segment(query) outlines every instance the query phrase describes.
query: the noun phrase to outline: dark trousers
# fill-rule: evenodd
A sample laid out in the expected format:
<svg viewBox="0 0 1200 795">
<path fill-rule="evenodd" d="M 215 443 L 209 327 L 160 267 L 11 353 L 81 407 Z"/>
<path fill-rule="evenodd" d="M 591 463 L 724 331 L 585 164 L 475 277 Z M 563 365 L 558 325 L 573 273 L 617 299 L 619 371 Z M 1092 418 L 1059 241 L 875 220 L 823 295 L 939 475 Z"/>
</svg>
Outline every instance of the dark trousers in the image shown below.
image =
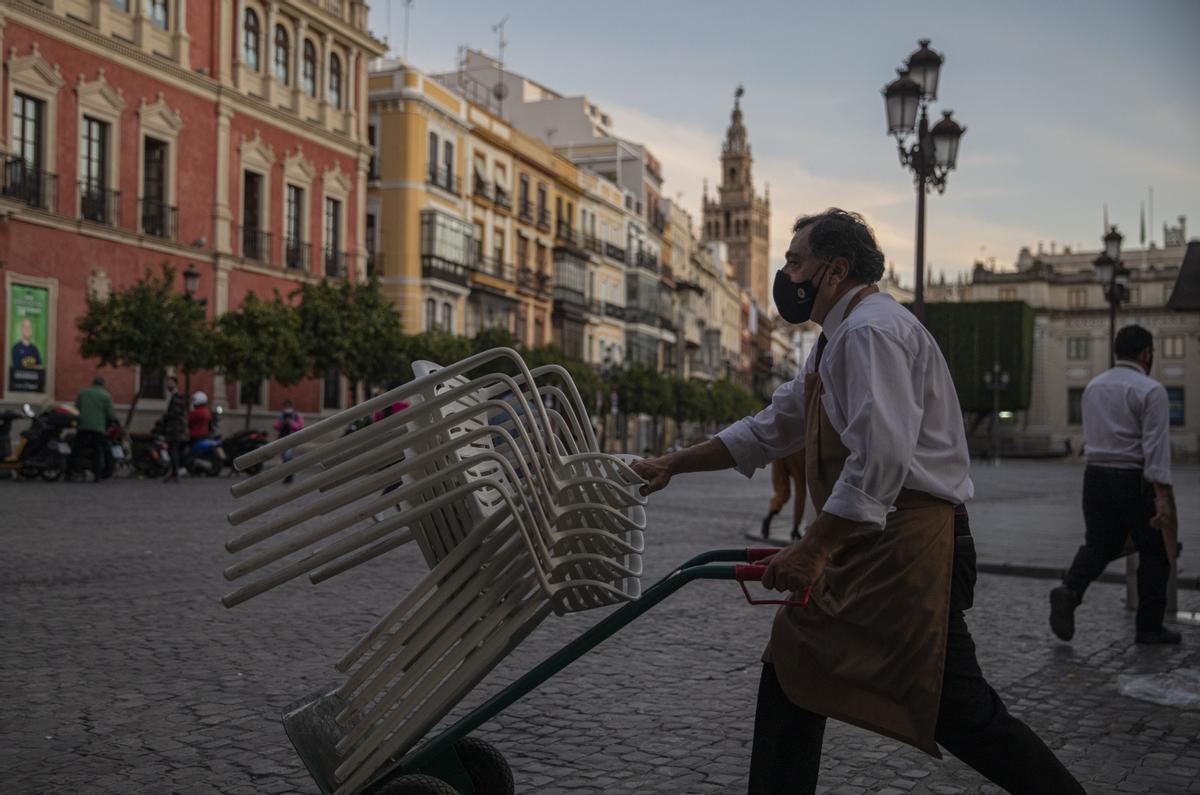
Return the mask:
<svg viewBox="0 0 1200 795">
<path fill-rule="evenodd" d="M 81 430 L 76 432 L 73 443 L 74 468 L 77 470 L 84 467 L 90 468 L 96 481 L 106 476 L 108 468 L 107 463 L 108 456 L 107 443 L 103 433 L 91 430 Z"/>
<path fill-rule="evenodd" d="M 1138 605 L 1136 625 L 1138 631 L 1152 631 L 1162 628 L 1165 610 L 1169 564 L 1161 530 L 1150 527 L 1150 521 L 1155 513 L 1153 486 L 1144 480 L 1141 470 L 1088 466 L 1084 473 L 1083 508 L 1086 531 L 1084 545 L 1079 548 L 1064 582 L 1081 599 L 1088 585 L 1100 575 L 1109 563 L 1123 554 L 1126 538 L 1131 536 L 1139 556 L 1138 575 Z"/>
<path fill-rule="evenodd" d="M 976 659 L 975 646 L 962 613 L 972 605 L 976 571 L 975 551 L 965 510 L 960 507 L 955 520 L 956 536 L 944 678 L 935 737 L 941 746 L 996 784 L 1013 793 L 1084 793 L 1083 789 L 1050 750 L 1024 723 L 1009 714 L 998 694 L 986 683 Z M 783 692 L 772 664 L 764 664 L 758 694 L 749 784 L 750 795 L 791 795 L 816 792 L 826 717 L 795 706 Z"/>
</svg>

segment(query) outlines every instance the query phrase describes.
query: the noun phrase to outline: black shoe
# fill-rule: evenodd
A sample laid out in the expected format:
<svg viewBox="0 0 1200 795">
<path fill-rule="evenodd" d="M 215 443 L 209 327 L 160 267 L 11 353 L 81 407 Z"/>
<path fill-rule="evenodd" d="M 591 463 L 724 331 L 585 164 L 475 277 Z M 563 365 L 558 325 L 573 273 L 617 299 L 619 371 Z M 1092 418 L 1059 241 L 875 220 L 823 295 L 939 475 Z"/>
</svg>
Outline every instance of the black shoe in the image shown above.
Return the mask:
<svg viewBox="0 0 1200 795">
<path fill-rule="evenodd" d="M 790 536 L 793 541 L 799 540 L 803 537 L 798 527 L 793 527 Z"/>
<path fill-rule="evenodd" d="M 1074 612 L 1079 603 L 1079 599 L 1073 591 L 1063 584 L 1050 591 L 1050 625 L 1052 630 L 1057 637 L 1065 641 L 1071 640 L 1074 633 Z"/>
<path fill-rule="evenodd" d="M 1140 644 L 1153 644 L 1157 645 L 1178 644 L 1181 642 L 1181 634 L 1163 627 L 1155 630 L 1145 631 L 1137 631 L 1135 641 Z"/>
</svg>

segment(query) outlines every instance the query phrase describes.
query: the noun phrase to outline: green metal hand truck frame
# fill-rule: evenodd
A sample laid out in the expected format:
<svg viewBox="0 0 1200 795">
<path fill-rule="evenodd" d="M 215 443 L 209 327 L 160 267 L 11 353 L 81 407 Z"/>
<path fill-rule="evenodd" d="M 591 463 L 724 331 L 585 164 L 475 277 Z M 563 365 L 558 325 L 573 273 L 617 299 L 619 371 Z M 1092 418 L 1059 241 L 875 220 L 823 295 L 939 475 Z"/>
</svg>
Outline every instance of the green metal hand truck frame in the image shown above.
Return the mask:
<svg viewBox="0 0 1200 795">
<path fill-rule="evenodd" d="M 778 552 L 779 548 L 715 549 L 692 558 L 645 591 L 641 597 L 621 607 L 560 649 L 436 736 L 415 747 L 359 792 L 382 795 L 503 795 L 514 792 L 511 770 L 497 750 L 485 742 L 470 736 L 475 730 L 685 585 L 695 580 L 737 580 L 751 604 L 804 605 L 810 594 L 806 591 L 801 600 L 752 599 L 744 583 L 761 580 L 767 565 L 759 562 Z M 323 794 L 333 793 L 338 786 L 333 773 L 339 761 L 333 749 L 343 732 L 334 719 L 346 704 L 332 692 L 313 694 L 289 706 L 282 719 L 286 733 Z"/>
</svg>

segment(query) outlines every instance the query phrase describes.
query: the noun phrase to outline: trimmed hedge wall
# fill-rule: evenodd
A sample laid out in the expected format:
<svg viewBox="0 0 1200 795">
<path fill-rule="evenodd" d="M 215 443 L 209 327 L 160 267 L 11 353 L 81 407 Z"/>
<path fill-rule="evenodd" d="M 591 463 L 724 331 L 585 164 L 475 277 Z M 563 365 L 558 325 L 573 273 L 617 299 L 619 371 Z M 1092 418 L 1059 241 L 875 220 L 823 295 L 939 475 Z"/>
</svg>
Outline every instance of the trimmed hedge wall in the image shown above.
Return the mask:
<svg viewBox="0 0 1200 795">
<path fill-rule="evenodd" d="M 931 303 L 926 305 L 926 324 L 938 343 L 949 366 L 962 409 L 969 412 L 992 412 L 992 392 L 985 386 L 984 375 L 996 361 L 1010 375 L 1009 387 L 1000 393 L 1000 409 L 1011 411 L 1028 409 L 1031 396 L 1034 314 L 1030 306 L 1020 301 L 982 301 L 961 303 Z"/>
</svg>

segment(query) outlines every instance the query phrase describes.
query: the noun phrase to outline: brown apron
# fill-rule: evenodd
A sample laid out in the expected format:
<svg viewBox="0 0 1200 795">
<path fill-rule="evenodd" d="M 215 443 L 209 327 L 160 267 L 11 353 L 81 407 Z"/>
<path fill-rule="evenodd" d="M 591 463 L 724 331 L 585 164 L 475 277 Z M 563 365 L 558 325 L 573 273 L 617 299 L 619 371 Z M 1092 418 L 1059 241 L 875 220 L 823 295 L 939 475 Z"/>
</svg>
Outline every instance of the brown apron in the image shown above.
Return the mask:
<svg viewBox="0 0 1200 795">
<path fill-rule="evenodd" d="M 858 526 L 830 560 L 821 578 L 815 583 L 808 606 L 780 608 L 762 660 L 772 663 L 785 694 L 797 706 L 910 744 L 938 758 L 942 757 L 934 738 L 943 675 L 954 546 L 954 505 L 922 492 L 902 489 L 882 530 Z M 808 374 L 805 385 L 807 482 L 815 509 L 822 511 L 849 453 L 827 418 L 820 399 L 824 391 L 818 373 Z"/>
</svg>

